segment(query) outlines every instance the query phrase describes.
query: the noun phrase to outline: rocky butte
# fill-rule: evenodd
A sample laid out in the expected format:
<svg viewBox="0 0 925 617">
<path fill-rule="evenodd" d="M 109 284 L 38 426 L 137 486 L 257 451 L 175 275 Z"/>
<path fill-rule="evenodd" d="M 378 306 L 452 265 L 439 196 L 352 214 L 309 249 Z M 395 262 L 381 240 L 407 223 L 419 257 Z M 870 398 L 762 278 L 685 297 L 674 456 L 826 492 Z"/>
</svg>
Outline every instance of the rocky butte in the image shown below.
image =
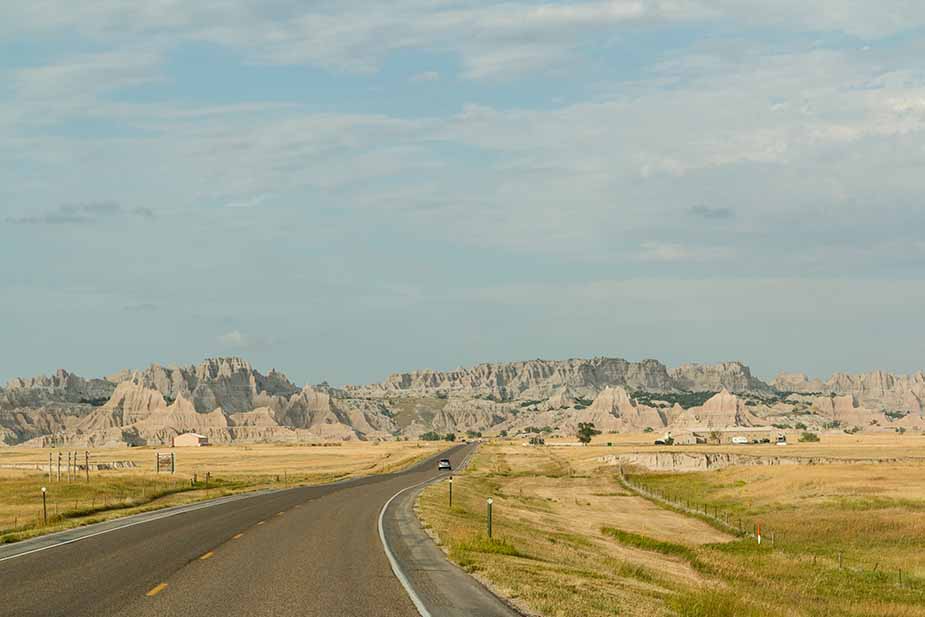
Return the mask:
<svg viewBox="0 0 925 617">
<path fill-rule="evenodd" d="M 213 358 L 191 367 L 152 365 L 144 370 L 123 370 L 104 378 L 84 379 L 60 369 L 54 376 L 11 380 L 0 392 L 0 444 L 33 446 L 66 445 L 72 447 L 163 444 L 179 433 L 193 431 L 209 436 L 213 443 L 246 442 L 305 442 L 339 440 L 379 440 L 416 438 L 425 432 L 511 434 L 538 432 L 572 435 L 579 422 L 591 422 L 606 432 L 772 425 L 796 429 L 868 431 L 922 430 L 925 426 L 925 374 L 900 375 L 878 372 L 856 375 L 837 374 L 825 381 L 784 372 L 769 384 L 757 379 L 743 363 L 691 364 L 670 368 L 655 360 L 633 362 L 617 358 L 603 358 L 489 363 L 448 371 L 426 370 L 394 374 L 379 383 L 338 388 L 325 384 L 299 387 L 273 368 L 265 375 L 240 358 Z"/>
</svg>

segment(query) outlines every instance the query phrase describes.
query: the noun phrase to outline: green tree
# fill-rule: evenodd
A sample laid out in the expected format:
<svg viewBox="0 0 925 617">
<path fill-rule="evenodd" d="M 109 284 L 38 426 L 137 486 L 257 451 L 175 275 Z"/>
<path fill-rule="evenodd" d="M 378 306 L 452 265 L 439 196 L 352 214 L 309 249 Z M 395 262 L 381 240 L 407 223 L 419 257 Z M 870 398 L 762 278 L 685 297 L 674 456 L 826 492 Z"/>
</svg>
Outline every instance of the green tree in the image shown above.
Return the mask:
<svg viewBox="0 0 925 617">
<path fill-rule="evenodd" d="M 426 441 L 437 441 L 441 439 L 440 435 L 434 431 L 429 431 L 420 435 L 420 439 Z"/>
<path fill-rule="evenodd" d="M 820 442 L 819 436 L 814 433 L 810 432 L 803 432 L 798 440 L 801 442 Z"/>
<path fill-rule="evenodd" d="M 597 430 L 593 423 L 579 423 L 578 427 L 577 436 L 580 442 L 584 444 L 590 443 L 592 437 L 601 433 L 601 431 Z"/>
<path fill-rule="evenodd" d="M 456 439 L 456 435 L 453 433 L 447 433 L 444 439 L 449 442 L 454 442 Z"/>
</svg>

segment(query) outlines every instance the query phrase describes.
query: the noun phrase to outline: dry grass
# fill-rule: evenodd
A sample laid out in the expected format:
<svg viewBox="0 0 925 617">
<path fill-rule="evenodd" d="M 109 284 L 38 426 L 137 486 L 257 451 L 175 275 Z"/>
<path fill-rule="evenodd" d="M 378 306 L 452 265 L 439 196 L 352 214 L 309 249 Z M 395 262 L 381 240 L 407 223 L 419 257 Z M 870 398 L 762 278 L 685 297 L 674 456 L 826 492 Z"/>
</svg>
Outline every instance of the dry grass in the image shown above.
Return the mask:
<svg viewBox="0 0 925 617">
<path fill-rule="evenodd" d="M 51 481 L 44 472 L 0 468 L 0 543 L 14 541 L 47 532 L 198 500 L 261 488 L 301 484 L 319 484 L 350 477 L 395 471 L 434 453 L 447 445 L 439 443 L 391 442 L 382 444 L 346 443 L 337 447 L 313 447 L 305 445 L 246 445 L 175 449 L 177 460 L 177 474 L 154 473 L 155 451 L 171 451 L 165 448 L 146 448 L 105 449 L 90 451 L 91 463 L 107 461 L 132 461 L 139 465 L 136 469 L 91 471 L 89 483 L 81 476 L 71 483 Z M 48 450 L 20 448 L 0 449 L 0 465 L 23 464 L 48 464 Z M 41 486 L 47 487 L 49 526 L 42 524 Z M 210 477 L 209 487 L 204 484 L 207 472 Z"/>
<path fill-rule="evenodd" d="M 425 490 L 420 502 L 421 513 L 452 558 L 528 608 L 543 615 L 592 617 L 617 614 L 705 616 L 925 616 L 925 582 L 922 578 L 925 552 L 925 467 L 919 464 L 753 467 L 689 474 L 645 474 L 644 480 L 670 490 L 686 491 L 692 499 L 726 507 L 745 516 L 760 515 L 763 528 L 775 528 L 782 540 L 759 547 L 752 540 L 731 538 L 693 517 L 666 510 L 642 498 L 626 494 L 617 481 L 615 469 L 596 461 L 602 454 L 638 448 L 626 437 L 624 444 L 583 448 L 532 448 L 502 441 L 482 447 L 471 469 L 454 480 L 454 509 L 447 508 L 444 483 Z M 878 435 L 854 449 L 851 445 L 856 436 L 826 436 L 821 443 L 792 448 L 824 456 L 895 456 L 898 448 Z M 495 540 L 490 543 L 484 535 L 486 496 L 495 496 Z M 905 569 L 904 587 L 898 586 L 897 567 Z M 871 566 L 866 572 L 850 567 L 863 561 Z M 843 553 L 846 568 L 838 568 L 837 553 Z M 905 445 L 906 435 L 892 439 Z"/>
</svg>

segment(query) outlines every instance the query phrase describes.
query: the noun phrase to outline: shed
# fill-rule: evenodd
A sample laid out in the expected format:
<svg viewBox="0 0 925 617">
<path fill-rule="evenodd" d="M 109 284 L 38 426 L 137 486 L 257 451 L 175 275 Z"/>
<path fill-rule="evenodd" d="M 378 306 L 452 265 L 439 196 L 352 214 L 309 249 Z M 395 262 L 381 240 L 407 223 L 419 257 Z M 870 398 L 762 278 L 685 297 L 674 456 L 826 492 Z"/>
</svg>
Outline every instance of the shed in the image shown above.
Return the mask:
<svg viewBox="0 0 925 617">
<path fill-rule="evenodd" d="M 208 436 L 190 432 L 189 432 L 178 435 L 173 438 L 173 447 L 202 446 L 210 446 Z"/>
</svg>

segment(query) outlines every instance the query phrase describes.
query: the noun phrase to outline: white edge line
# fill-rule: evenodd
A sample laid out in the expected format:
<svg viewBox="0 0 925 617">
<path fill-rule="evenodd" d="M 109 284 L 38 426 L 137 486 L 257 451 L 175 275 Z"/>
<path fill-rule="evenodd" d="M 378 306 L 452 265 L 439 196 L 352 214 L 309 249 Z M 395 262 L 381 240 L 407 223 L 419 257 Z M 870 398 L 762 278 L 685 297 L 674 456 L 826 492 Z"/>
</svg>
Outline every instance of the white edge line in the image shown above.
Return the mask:
<svg viewBox="0 0 925 617">
<path fill-rule="evenodd" d="M 177 515 L 248 498 L 268 494 L 255 492 L 251 493 L 231 496 L 231 499 L 213 500 L 196 504 L 191 504 L 187 507 L 182 506 L 175 510 L 161 513 L 157 515 L 85 535 L 48 545 L 0 558 L 0 562 L 17 558 L 66 545 L 105 534 L 117 531 L 138 525 L 152 522 Z M 37 536 L 39 540 L 43 536 Z"/>
<path fill-rule="evenodd" d="M 391 569 L 404 588 L 421 617 L 433 617 L 426 607 L 401 568 L 388 543 L 385 536 L 383 522 L 385 514 L 392 501 L 405 492 L 440 480 L 443 476 L 438 476 L 405 488 L 396 493 L 383 505 L 378 518 L 378 531 L 384 551 L 390 563 Z M 459 469 L 464 468 L 477 448 L 475 448 L 464 460 Z"/>
<path fill-rule="evenodd" d="M 301 485 L 287 488 L 256 491 L 222 497 L 177 507 L 173 509 L 169 508 L 152 516 L 114 527 L 62 541 L 6 556 L 0 558 L 0 562 L 14 559 L 71 544 L 80 541 L 142 524 L 153 522 L 174 516 L 239 500 L 302 488 Z M 364 475 L 356 478 L 346 478 L 330 483 L 310 486 L 328 486 L 337 485 L 364 478 Z M 37 536 L 36 540 L 46 539 L 53 534 L 42 536 Z M 74 529 L 55 533 L 68 533 Z M 381 514 L 380 516 L 380 533 L 381 531 Z M 423 617 L 433 617 L 428 614 Z M 468 461 L 469 456 L 464 463 Z"/>
</svg>

